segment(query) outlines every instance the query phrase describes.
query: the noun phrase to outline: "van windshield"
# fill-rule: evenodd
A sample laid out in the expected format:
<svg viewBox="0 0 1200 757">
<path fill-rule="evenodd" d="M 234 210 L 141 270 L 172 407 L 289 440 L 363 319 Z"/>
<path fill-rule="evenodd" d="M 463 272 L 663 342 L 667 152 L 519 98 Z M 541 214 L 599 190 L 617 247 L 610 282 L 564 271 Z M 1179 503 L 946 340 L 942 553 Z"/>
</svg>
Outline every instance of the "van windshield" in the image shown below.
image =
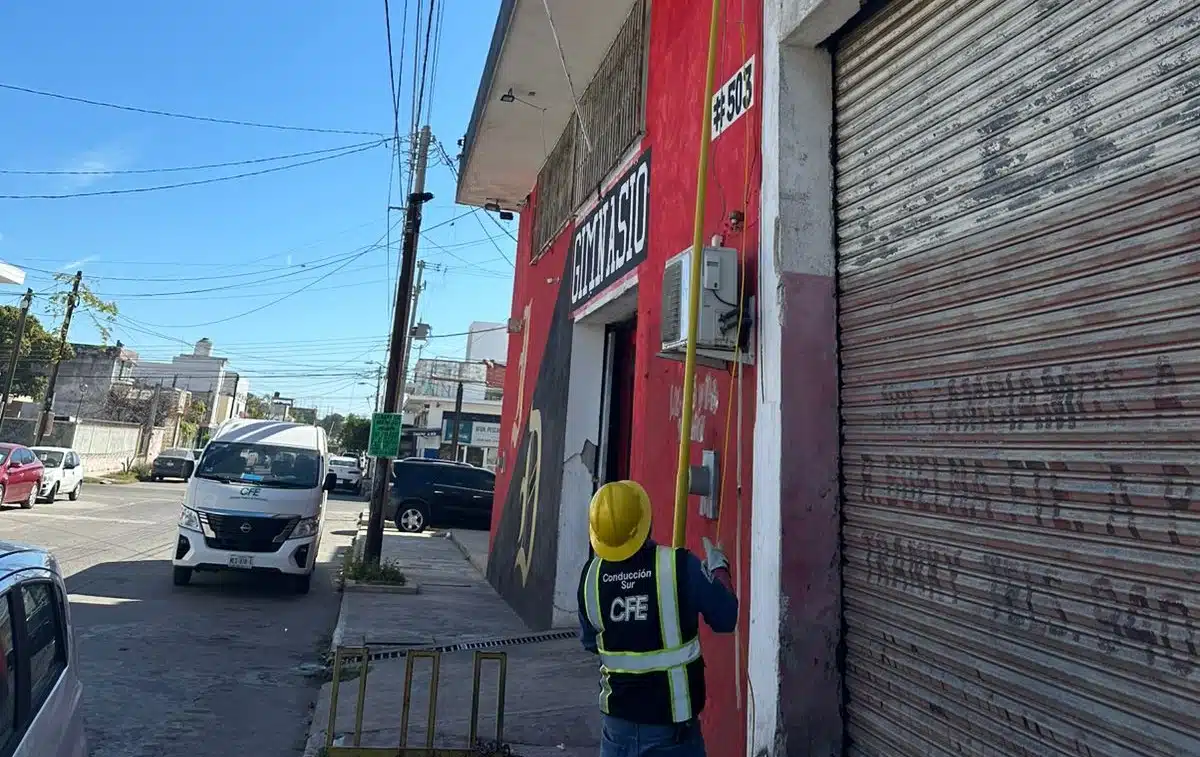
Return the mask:
<svg viewBox="0 0 1200 757">
<path fill-rule="evenodd" d="M 206 447 L 204 457 L 195 477 L 231 483 L 252 482 L 262 486 L 284 488 L 315 488 L 319 485 L 320 453 L 316 450 L 261 444 L 213 441 Z"/>
</svg>

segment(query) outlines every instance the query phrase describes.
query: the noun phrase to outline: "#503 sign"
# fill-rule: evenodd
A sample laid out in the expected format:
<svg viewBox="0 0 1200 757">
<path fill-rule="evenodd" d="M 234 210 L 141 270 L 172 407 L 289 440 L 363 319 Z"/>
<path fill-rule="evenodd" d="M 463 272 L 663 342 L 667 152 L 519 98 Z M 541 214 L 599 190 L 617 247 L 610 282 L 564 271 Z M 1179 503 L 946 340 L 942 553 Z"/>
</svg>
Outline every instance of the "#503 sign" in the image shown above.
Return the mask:
<svg viewBox="0 0 1200 757">
<path fill-rule="evenodd" d="M 723 85 L 714 92 L 712 103 L 712 130 L 711 139 L 714 140 L 748 111 L 753 106 L 755 91 L 755 56 L 751 56 L 743 66 Z"/>
</svg>

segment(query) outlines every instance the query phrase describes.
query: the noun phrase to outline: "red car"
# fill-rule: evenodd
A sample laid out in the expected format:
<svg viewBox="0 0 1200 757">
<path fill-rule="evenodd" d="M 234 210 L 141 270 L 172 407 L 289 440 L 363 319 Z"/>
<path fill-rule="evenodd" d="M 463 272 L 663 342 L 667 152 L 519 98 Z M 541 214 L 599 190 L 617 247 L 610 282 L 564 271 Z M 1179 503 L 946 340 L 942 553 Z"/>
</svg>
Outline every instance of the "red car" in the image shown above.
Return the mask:
<svg viewBox="0 0 1200 757">
<path fill-rule="evenodd" d="M 0 447 L 0 504 L 19 504 L 23 508 L 32 508 L 36 502 L 43 474 L 43 464 L 29 448 L 18 444 L 2 443 Z"/>
</svg>

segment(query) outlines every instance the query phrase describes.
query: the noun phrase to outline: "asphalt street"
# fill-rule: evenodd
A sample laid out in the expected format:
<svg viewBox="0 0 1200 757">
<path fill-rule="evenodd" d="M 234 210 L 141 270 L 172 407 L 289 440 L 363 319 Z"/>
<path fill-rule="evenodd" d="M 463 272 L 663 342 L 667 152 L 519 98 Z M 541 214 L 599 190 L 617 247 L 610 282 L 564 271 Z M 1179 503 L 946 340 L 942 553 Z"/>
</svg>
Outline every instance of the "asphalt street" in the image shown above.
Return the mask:
<svg viewBox="0 0 1200 757">
<path fill-rule="evenodd" d="M 87 485 L 77 502 L 39 503 L 33 510 L 0 509 L 0 537 L 50 548 L 59 560 L 67 582 L 85 692 L 85 713 L 93 757 L 294 757 L 301 753 L 310 715 L 321 681 L 313 675 L 313 665 L 327 648 L 340 604 L 330 565 L 338 548 L 348 545 L 362 503 L 339 495 L 329 506 L 318 571 L 308 595 L 295 595 L 289 584 L 266 577 L 198 573 L 189 587 L 172 586 L 170 561 L 184 484 L 167 482 L 109 486 Z"/>
</svg>

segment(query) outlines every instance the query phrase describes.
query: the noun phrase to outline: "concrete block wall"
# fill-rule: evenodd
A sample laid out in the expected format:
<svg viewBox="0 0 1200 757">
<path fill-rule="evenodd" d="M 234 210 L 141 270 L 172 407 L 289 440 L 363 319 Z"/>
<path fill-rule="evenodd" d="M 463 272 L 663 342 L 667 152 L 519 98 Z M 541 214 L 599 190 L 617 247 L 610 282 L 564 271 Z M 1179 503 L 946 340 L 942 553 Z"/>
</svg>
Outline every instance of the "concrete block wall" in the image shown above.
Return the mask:
<svg viewBox="0 0 1200 757">
<path fill-rule="evenodd" d="M 136 424 L 101 421 L 84 421 L 80 423 L 68 422 L 56 422 L 52 431 L 43 441 L 43 446 L 72 447 L 78 452 L 84 464 L 86 475 L 92 476 L 120 472 L 127 462 L 138 459 L 138 447 L 143 428 Z M 33 446 L 36 429 L 36 420 L 19 418 L 6 418 L 0 433 L 0 441 Z M 153 459 L 169 442 L 169 429 L 160 427 L 152 431 L 147 459 Z"/>
<path fill-rule="evenodd" d="M 137 458 L 139 442 L 143 428 L 136 424 L 96 421 L 84 421 L 77 426 L 73 445 L 83 461 L 86 473 L 92 475 L 119 472 L 127 462 L 131 462 Z"/>
</svg>

